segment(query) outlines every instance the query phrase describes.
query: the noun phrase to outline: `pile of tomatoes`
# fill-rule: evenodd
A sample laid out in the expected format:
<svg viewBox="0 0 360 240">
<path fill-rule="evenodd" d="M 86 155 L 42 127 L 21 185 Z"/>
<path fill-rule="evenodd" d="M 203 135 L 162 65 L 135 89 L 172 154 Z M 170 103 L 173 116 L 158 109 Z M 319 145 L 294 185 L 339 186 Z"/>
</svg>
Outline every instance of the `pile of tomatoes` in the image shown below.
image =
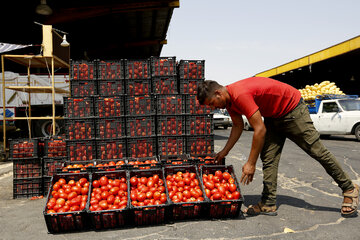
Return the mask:
<svg viewBox="0 0 360 240">
<path fill-rule="evenodd" d="M 130 178 L 130 182 L 131 188 L 130 194 L 131 204 L 136 207 L 139 206 L 144 206 L 159 205 L 167 203 L 167 198 L 165 190 L 164 181 L 160 178 L 158 174 L 155 174 L 149 177 L 141 176 L 143 177 L 138 177 L 134 176 Z"/>
<path fill-rule="evenodd" d="M 211 200 L 235 200 L 240 198 L 240 193 L 237 189 L 234 178 L 233 178 L 229 172 L 217 170 L 214 174 L 204 174 L 202 175 L 205 192 L 206 196 Z"/>
<path fill-rule="evenodd" d="M 118 178 L 114 179 L 110 179 L 106 176 L 102 176 L 97 180 L 92 181 L 92 189 L 90 201 L 90 205 L 89 210 L 92 211 L 97 211 L 118 209 L 122 209 L 126 208 L 128 200 L 128 195 L 127 191 L 128 189 L 125 177 Z"/>
<path fill-rule="evenodd" d="M 169 193 L 169 196 L 172 202 L 176 203 L 183 202 L 189 202 L 204 201 L 203 193 L 200 186 L 200 183 L 196 176 L 196 173 L 192 172 L 184 172 L 179 171 L 174 174 L 170 174 L 166 176 L 166 182 Z"/>
<path fill-rule="evenodd" d="M 51 197 L 47 204 L 47 213 L 51 214 L 52 213 L 58 213 L 78 211 L 85 209 L 88 196 L 89 186 L 89 181 L 85 178 L 81 178 L 77 181 L 73 180 L 66 181 L 64 178 L 60 178 L 57 182 L 54 183 L 52 188 Z"/>
</svg>

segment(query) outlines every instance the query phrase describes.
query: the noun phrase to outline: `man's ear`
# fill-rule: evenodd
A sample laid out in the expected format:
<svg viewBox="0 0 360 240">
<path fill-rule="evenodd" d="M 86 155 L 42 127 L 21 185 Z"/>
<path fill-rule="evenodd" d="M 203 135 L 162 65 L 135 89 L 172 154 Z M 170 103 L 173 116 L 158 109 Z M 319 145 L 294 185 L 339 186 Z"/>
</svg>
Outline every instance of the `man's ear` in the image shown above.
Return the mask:
<svg viewBox="0 0 360 240">
<path fill-rule="evenodd" d="M 223 93 L 219 90 L 221 89 L 217 89 L 217 91 L 216 89 L 214 93 L 216 97 L 219 96 L 223 95 L 221 94 Z"/>
</svg>

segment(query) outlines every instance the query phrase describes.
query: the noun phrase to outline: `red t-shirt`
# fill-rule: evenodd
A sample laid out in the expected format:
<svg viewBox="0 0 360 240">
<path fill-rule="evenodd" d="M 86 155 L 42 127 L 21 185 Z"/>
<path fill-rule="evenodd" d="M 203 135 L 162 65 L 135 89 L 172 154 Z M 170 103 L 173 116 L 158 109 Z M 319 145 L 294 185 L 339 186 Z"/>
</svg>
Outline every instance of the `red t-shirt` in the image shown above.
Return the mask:
<svg viewBox="0 0 360 240">
<path fill-rule="evenodd" d="M 241 80 L 226 86 L 226 88 L 231 98 L 231 103 L 226 107 L 230 115 L 235 114 L 243 114 L 249 119 L 258 109 L 263 117 L 278 118 L 284 116 L 295 108 L 299 102 L 301 97 L 301 93 L 298 90 L 291 86 L 282 82 L 273 79 L 262 77 L 253 77 Z"/>
</svg>

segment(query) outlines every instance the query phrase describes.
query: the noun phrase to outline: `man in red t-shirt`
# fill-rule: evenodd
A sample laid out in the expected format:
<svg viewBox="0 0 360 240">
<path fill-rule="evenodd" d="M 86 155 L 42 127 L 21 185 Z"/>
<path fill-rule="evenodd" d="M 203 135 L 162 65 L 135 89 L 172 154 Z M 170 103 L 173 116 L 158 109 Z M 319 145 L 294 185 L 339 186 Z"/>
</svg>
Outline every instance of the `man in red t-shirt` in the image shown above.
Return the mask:
<svg viewBox="0 0 360 240">
<path fill-rule="evenodd" d="M 286 138 L 291 140 L 322 165 L 330 176 L 334 179 L 343 192 L 344 199 L 341 210 L 342 217 L 352 217 L 357 215 L 359 187 L 351 181 L 335 158 L 320 141 L 319 134 L 314 127 L 310 117 L 308 109 L 301 98 L 300 92 L 291 86 L 273 79 L 261 77 L 251 77 L 226 86 L 221 86 L 217 82 L 209 80 L 199 84 L 197 96 L 200 104 L 209 105 L 212 109 L 219 108 L 226 108 L 231 116 L 233 124 L 229 138 L 224 148 L 215 156 L 218 163 L 228 154 L 241 135 L 244 126 L 242 114 L 246 116 L 254 131 L 251 149 L 247 162 L 243 165 L 242 174 L 240 181 L 244 184 L 249 184 L 253 179 L 257 159 L 260 155 L 263 165 L 263 189 L 261 201 L 255 205 L 251 205 L 244 211 L 249 215 L 265 214 L 270 215 L 276 215 L 276 195 L 278 166 L 281 154 Z"/>
</svg>

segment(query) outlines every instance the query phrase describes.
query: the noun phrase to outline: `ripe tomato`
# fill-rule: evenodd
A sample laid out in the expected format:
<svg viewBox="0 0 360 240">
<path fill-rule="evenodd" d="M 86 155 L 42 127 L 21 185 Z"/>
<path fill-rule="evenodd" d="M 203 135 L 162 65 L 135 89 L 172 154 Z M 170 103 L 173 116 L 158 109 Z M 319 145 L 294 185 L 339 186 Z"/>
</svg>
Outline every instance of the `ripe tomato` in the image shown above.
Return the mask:
<svg viewBox="0 0 360 240">
<path fill-rule="evenodd" d="M 223 174 L 223 178 L 226 180 L 229 180 L 231 176 L 228 172 L 224 172 Z"/>
<path fill-rule="evenodd" d="M 138 184 L 138 180 L 137 177 L 131 177 L 130 179 L 130 183 L 132 186 L 136 186 Z"/>
<path fill-rule="evenodd" d="M 94 180 L 92 185 L 93 185 L 94 188 L 99 188 L 100 186 L 100 184 L 98 180 Z"/>
<path fill-rule="evenodd" d="M 233 192 L 237 190 L 237 188 L 235 184 L 234 183 L 230 183 L 232 184 L 229 184 L 229 191 L 233 193 Z"/>
<path fill-rule="evenodd" d="M 102 176 L 100 179 L 100 181 L 99 181 L 101 186 L 105 186 L 108 185 L 108 178 L 106 176 Z"/>
</svg>

